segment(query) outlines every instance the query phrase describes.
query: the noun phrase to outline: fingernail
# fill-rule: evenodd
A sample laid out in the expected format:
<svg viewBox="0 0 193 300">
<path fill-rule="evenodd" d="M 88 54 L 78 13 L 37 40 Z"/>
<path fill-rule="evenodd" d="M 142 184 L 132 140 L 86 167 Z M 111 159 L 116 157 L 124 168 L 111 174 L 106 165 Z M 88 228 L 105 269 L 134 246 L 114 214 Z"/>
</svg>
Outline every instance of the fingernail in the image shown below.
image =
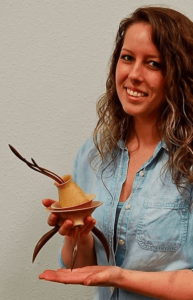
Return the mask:
<svg viewBox="0 0 193 300">
<path fill-rule="evenodd" d="M 50 219 L 52 222 L 55 218 L 51 213 L 50 218 Z"/>
</svg>

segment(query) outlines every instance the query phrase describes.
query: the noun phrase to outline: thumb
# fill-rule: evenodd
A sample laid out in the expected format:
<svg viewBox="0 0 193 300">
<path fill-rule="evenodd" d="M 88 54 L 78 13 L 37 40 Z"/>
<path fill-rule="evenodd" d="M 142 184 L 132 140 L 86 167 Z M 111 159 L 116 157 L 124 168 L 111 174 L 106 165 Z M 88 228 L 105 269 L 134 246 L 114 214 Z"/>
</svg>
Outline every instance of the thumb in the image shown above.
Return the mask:
<svg viewBox="0 0 193 300">
<path fill-rule="evenodd" d="M 98 276 L 99 278 L 98 274 L 93 274 L 91 275 L 90 275 L 87 277 L 86 278 L 84 281 L 84 285 L 89 286 L 97 286 L 99 282 L 99 280 Z"/>
<path fill-rule="evenodd" d="M 42 200 L 42 204 L 46 207 L 48 207 L 52 205 L 52 204 L 56 202 L 55 200 L 46 198 L 47 199 L 44 199 Z"/>
</svg>

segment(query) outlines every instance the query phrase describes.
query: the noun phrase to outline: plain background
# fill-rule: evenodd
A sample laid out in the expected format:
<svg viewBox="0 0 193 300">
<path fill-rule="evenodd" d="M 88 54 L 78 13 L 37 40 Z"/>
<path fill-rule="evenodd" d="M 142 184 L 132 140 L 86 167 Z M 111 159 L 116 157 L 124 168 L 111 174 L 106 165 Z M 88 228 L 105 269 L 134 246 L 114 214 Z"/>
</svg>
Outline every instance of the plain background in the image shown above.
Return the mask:
<svg viewBox="0 0 193 300">
<path fill-rule="evenodd" d="M 162 5 L 176 9 L 193 19 L 193 0 L 150 1 L 142 0 L 129 1 L 123 0 L 59 0 L 55 1 L 47 0 L 12 0 L 0 0 L 0 35 L 1 39 L 0 54 L 0 131 L 0 180 L 1 184 L 0 225 L 0 299 L 9 300 L 50 300 L 57 299 L 88 300 L 92 299 L 93 287 L 69 286 L 47 282 L 39 281 L 38 274 L 47 268 L 58 269 L 57 255 L 63 239 L 58 235 L 51 239 L 38 255 L 34 264 L 31 262 L 33 250 L 39 238 L 50 229 L 47 223 L 48 214 L 44 209 L 41 203 L 42 199 L 47 197 L 57 199 L 57 191 L 51 179 L 31 170 L 11 153 L 8 144 L 12 145 L 27 159 L 34 158 L 40 165 L 61 175 L 71 173 L 76 152 L 84 140 L 91 135 L 97 119 L 95 109 L 97 99 L 105 90 L 105 84 L 108 67 L 108 61 L 113 48 L 114 39 L 120 20 L 129 14 L 136 8 L 143 5 Z"/>
</svg>

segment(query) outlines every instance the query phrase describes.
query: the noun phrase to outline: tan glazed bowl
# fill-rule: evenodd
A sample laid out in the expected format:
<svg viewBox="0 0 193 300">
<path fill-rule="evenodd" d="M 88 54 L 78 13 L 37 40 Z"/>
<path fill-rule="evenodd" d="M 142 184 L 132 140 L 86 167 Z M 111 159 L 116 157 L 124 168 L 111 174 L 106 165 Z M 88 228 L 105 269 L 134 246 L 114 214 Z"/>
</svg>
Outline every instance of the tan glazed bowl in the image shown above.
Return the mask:
<svg viewBox="0 0 193 300">
<path fill-rule="evenodd" d="M 96 196 L 92 194 L 86 195 L 82 189 L 74 182 L 71 175 L 63 175 L 65 176 L 61 177 L 64 181 L 64 183 L 60 184 L 56 182 L 54 183 L 57 187 L 58 189 L 59 199 L 59 203 L 58 203 L 61 208 L 72 208 L 72 207 L 84 204 L 94 199 L 95 197 Z"/>
<path fill-rule="evenodd" d="M 84 218 L 87 216 L 91 215 L 97 207 L 101 206 L 103 203 L 104 202 L 97 201 L 93 201 L 90 206 L 91 207 L 77 207 L 73 209 L 68 209 L 66 210 L 65 208 L 57 209 L 53 209 L 52 206 L 46 209 L 49 212 L 60 214 L 60 219 L 61 217 L 64 221 L 67 219 L 73 220 L 74 226 L 83 226 L 84 224 Z"/>
</svg>

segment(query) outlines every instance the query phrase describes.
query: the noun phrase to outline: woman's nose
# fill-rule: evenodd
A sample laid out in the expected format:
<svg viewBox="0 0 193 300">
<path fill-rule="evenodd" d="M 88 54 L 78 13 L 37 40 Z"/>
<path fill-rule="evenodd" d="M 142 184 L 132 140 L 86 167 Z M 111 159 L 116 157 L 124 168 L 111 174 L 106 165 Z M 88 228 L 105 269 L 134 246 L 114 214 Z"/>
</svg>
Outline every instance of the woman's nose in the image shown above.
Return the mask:
<svg viewBox="0 0 193 300">
<path fill-rule="evenodd" d="M 134 63 L 133 63 L 130 69 L 128 74 L 128 78 L 132 79 L 130 80 L 141 81 L 139 82 L 143 81 L 143 67 L 140 63 L 136 62 Z"/>
</svg>

